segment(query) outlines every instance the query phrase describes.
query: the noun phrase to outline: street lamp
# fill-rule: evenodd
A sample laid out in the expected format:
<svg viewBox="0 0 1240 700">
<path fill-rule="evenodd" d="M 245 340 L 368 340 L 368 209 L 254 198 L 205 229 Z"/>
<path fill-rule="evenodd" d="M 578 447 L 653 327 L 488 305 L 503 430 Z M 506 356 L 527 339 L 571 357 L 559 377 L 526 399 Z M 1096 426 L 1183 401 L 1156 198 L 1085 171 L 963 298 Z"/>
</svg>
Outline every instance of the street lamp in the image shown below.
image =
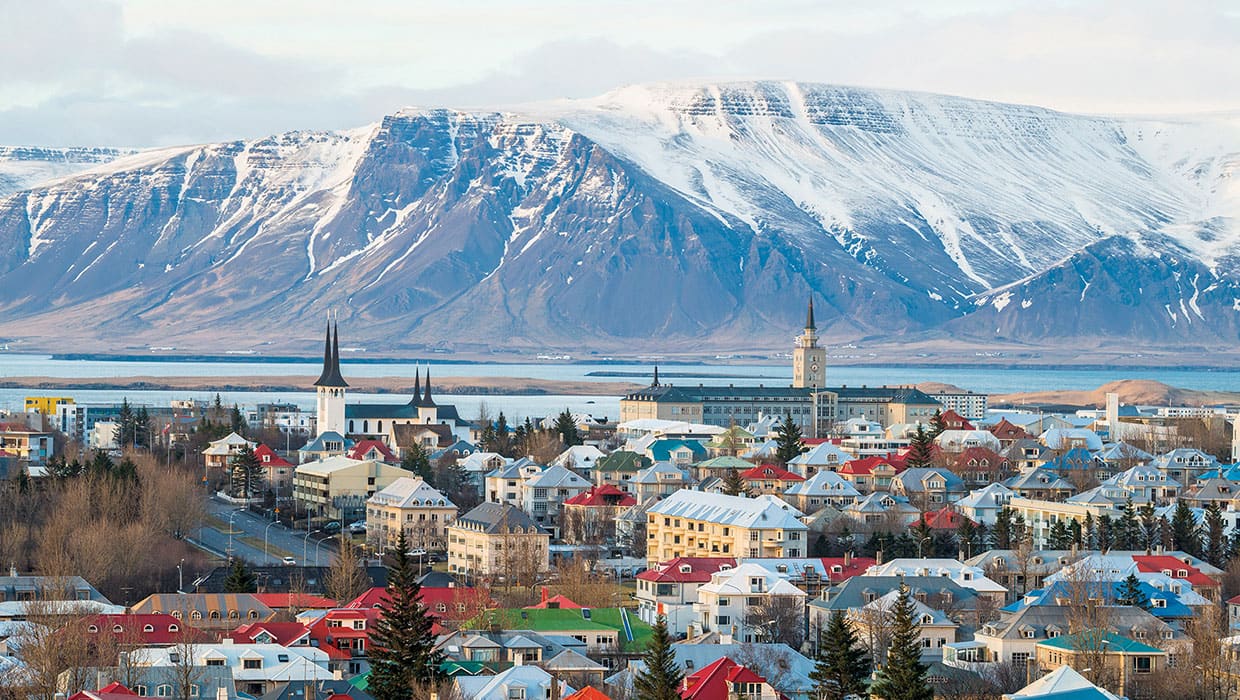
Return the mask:
<svg viewBox="0 0 1240 700">
<path fill-rule="evenodd" d="M 315 566 L 318 567 L 319 565 L 319 547 L 336 535 L 332 535 L 328 537 L 321 540 L 316 540 L 316 547 L 314 551 L 315 555 Z"/>
<path fill-rule="evenodd" d="M 264 529 L 264 565 L 268 562 L 269 558 L 268 549 L 268 534 L 270 527 L 278 523 L 278 508 L 277 506 L 276 511 L 277 520 L 275 520 Z"/>
<path fill-rule="evenodd" d="M 177 565 L 178 575 L 178 587 L 177 592 L 182 593 L 184 588 L 183 583 L 183 567 L 185 560 L 183 557 Z"/>
<path fill-rule="evenodd" d="M 932 536 L 927 536 L 918 541 L 918 559 L 922 559 L 922 549 L 925 542 L 932 539 Z"/>
<path fill-rule="evenodd" d="M 307 556 L 308 542 L 308 538 L 313 534 L 322 531 L 320 530 L 316 530 L 312 531 L 307 531 L 303 539 L 303 551 L 302 564 L 304 567 Z"/>
</svg>

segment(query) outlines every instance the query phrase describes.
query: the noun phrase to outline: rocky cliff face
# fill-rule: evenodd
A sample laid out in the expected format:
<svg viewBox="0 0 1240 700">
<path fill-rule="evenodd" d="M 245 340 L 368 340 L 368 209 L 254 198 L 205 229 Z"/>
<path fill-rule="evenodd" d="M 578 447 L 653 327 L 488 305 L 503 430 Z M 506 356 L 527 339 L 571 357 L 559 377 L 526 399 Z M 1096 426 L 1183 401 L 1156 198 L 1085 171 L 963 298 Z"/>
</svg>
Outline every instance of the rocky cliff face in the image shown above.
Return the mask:
<svg viewBox="0 0 1240 700">
<path fill-rule="evenodd" d="M 948 330 L 957 337 L 1002 338 L 1037 343 L 1096 337 L 1216 345 L 1237 339 L 1236 217 L 1240 199 L 1232 177 L 1240 165 L 1240 127 L 1235 119 L 1145 122 L 1086 117 L 947 97 L 782 83 L 629 87 L 594 100 L 537 106 L 513 114 L 408 110 L 349 133 L 296 132 L 261 140 L 142 152 L 0 200 L 0 335 L 31 338 L 48 332 L 116 347 L 148 342 L 218 348 L 313 336 L 325 309 L 336 308 L 358 342 L 376 350 L 415 351 L 436 347 L 651 349 L 785 348 L 813 292 L 827 340 Z"/>
</svg>

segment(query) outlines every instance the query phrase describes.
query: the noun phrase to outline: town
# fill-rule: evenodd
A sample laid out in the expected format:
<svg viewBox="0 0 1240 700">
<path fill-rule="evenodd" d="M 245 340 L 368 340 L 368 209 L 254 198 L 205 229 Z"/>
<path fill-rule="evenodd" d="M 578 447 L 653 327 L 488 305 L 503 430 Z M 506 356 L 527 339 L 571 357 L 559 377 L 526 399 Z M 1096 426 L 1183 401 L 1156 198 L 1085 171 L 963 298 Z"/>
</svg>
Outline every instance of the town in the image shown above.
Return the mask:
<svg viewBox="0 0 1240 700">
<path fill-rule="evenodd" d="M 622 398 L 620 417 L 570 413 L 510 421 L 503 413 L 465 417 L 435 389 L 427 369 L 407 403 L 351 402 L 340 360 L 340 328 L 328 322 L 313 413 L 291 404 L 176 401 L 169 406 L 79 403 L 69 396 L 32 396 L 0 421 L 0 612 L 0 697 L 45 700 L 127 700 L 134 697 L 289 700 L 526 699 L 843 700 L 848 697 L 1108 700 L 1177 697 L 1222 700 L 1240 695 L 1240 418 L 1235 407 L 1125 405 L 1112 393 L 1102 407 L 1067 412 L 990 406 L 985 394 L 894 386 L 832 386 L 811 303 L 793 350 L 791 386 L 681 386 L 658 377 Z"/>
</svg>

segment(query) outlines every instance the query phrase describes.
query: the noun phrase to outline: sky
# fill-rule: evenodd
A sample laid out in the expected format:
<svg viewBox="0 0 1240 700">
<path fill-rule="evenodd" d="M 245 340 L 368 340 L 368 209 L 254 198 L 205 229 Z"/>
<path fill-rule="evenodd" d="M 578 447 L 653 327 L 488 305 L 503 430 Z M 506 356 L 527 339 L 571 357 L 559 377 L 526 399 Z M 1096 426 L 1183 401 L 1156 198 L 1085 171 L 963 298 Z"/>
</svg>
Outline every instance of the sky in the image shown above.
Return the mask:
<svg viewBox="0 0 1240 700">
<path fill-rule="evenodd" d="M 152 146 L 251 138 L 298 129 L 339 129 L 365 125 L 405 106 L 492 108 L 551 99 L 593 97 L 625 84 L 660 81 L 777 79 L 935 92 L 1089 113 L 1152 114 L 1240 110 L 1240 0 L 923 0 L 914 3 L 883 0 L 449 0 L 126 0 L 0 0 L 0 145 Z"/>
</svg>

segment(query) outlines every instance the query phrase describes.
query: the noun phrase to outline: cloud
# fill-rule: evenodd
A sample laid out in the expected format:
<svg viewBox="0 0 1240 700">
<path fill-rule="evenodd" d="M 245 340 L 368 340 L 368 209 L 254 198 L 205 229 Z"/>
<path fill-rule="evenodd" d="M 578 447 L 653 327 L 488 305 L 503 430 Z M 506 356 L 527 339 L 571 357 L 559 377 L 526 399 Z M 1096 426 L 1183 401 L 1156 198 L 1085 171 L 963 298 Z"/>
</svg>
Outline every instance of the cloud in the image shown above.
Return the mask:
<svg viewBox="0 0 1240 700">
<path fill-rule="evenodd" d="M 892 0 L 870 2 L 771 0 L 766 3 L 637 0 L 587 3 L 535 0 L 521 5 L 475 0 L 444 4 L 379 2 L 356 6 L 310 0 L 304 2 L 233 0 L 194 4 L 169 0 L 16 2 L 0 0 L 0 65 L 12 68 L 0 84 L 0 137 L 4 142 L 55 145 L 154 145 L 254 137 L 294 129 L 334 129 L 366 124 L 403 105 L 491 107 L 557 98 L 593 96 L 627 83 L 685 79 L 775 78 L 940 92 L 1089 112 L 1168 112 L 1240 108 L 1240 16 L 1221 1 L 1170 5 L 1146 0 L 1064 0 L 1060 2 L 953 0 L 912 5 Z"/>
</svg>

